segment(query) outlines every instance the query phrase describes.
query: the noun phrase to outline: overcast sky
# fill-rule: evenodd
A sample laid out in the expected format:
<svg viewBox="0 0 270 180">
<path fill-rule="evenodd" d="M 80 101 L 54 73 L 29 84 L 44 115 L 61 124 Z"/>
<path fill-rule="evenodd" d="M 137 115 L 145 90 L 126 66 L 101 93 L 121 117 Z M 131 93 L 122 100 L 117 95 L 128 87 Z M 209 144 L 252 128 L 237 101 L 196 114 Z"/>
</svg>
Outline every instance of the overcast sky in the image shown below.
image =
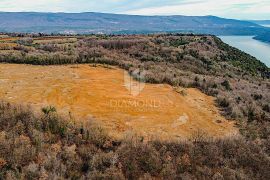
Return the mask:
<svg viewBox="0 0 270 180">
<path fill-rule="evenodd" d="M 19 12 L 23 11 L 40 12 L 98 12 L 117 13 L 126 14 L 149 15 L 214 15 L 228 18 L 243 19 L 270 19 L 270 0 L 0 0 L 0 11 Z"/>
</svg>

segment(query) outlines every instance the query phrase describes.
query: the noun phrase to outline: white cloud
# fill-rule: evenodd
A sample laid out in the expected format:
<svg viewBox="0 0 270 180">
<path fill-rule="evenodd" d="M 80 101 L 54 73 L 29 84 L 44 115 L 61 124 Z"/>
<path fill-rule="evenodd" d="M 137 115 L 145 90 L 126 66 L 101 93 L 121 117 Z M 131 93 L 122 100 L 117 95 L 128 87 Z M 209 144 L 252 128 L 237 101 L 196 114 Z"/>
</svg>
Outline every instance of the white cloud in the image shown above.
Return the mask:
<svg viewBox="0 0 270 180">
<path fill-rule="evenodd" d="M 270 19 L 270 0 L 0 0 L 0 11 L 9 11 L 16 12 L 25 11 L 48 12 L 88 12 L 92 11 L 97 12 L 101 12 L 122 13 L 126 14 L 149 15 L 215 15 L 229 18 L 248 19 Z"/>
<path fill-rule="evenodd" d="M 190 0 L 189 3 L 176 5 L 172 5 L 160 7 L 154 7 L 137 9 L 129 11 L 123 12 L 127 14 L 148 15 L 206 15 L 213 15 L 225 17 L 229 18 L 250 19 L 270 19 L 270 0 L 260 0 L 206 0 L 198 1 Z"/>
<path fill-rule="evenodd" d="M 1 0 L 0 3 L 0 10 L 3 11 L 19 12 L 24 11 L 42 11 L 46 12 L 49 11 L 54 12 L 61 11 L 65 11 L 65 7 L 63 6 L 64 0 Z"/>
</svg>

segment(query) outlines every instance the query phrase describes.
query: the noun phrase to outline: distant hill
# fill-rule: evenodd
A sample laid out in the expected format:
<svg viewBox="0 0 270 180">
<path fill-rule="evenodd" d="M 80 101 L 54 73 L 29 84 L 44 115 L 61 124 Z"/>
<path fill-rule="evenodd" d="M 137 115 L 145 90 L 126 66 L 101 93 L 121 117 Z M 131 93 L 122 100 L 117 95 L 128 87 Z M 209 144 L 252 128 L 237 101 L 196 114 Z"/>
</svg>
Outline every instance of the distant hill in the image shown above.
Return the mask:
<svg viewBox="0 0 270 180">
<path fill-rule="evenodd" d="M 263 33 L 256 35 L 253 39 L 259 40 L 267 43 L 270 43 L 270 32 L 267 32 Z M 265 27 L 269 27 L 270 29 L 270 20 L 252 20 L 248 21 Z"/>
<path fill-rule="evenodd" d="M 270 27 L 270 20 L 250 20 L 250 22 L 252 22 L 262 26 Z"/>
<path fill-rule="evenodd" d="M 270 33 L 265 33 L 258 35 L 253 38 L 254 39 L 262 41 L 268 43 L 270 43 Z"/>
<path fill-rule="evenodd" d="M 23 12 L 14 13 L 6 12 L 2 12 L 0 15 L 0 32 L 22 32 L 33 33 L 37 32 L 50 33 L 63 33 L 87 34 L 96 33 L 129 34 L 138 33 L 140 34 L 158 32 L 184 32 L 201 33 L 219 35 L 257 35 L 269 31 L 269 28 L 263 27 L 252 22 L 221 18 L 213 16 L 147 16 L 125 15 L 116 14 L 94 13 L 45 13 Z"/>
</svg>

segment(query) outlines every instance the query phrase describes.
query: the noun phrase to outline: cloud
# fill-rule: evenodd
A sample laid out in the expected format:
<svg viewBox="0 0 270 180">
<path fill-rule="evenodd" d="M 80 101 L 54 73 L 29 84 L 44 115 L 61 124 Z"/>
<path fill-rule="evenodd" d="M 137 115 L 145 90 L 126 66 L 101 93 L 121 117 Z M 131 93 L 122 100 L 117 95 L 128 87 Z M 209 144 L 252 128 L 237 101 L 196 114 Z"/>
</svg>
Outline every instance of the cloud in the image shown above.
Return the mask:
<svg viewBox="0 0 270 180">
<path fill-rule="evenodd" d="M 172 5 L 165 5 L 161 7 L 155 7 L 155 6 L 147 8 L 133 9 L 133 10 L 122 12 L 126 14 L 147 15 L 213 15 L 225 17 L 229 18 L 248 19 L 270 19 L 270 0 L 237 0 L 239 1 L 231 0 L 206 0 L 198 1 L 190 0 L 183 3 Z"/>
<path fill-rule="evenodd" d="M 116 12 L 125 11 L 129 10 L 142 8 L 153 7 L 154 3 L 155 7 L 164 5 L 164 0 L 135 0 L 137 1 L 131 0 L 75 0 L 77 1 L 71 0 L 0 0 L 0 11 L 54 11 L 52 12 L 59 11 L 71 12 L 94 11 L 101 11 Z M 180 1 L 174 0 L 167 0 L 166 3 L 167 5 L 171 5 L 175 4 Z"/>
<path fill-rule="evenodd" d="M 65 1 L 61 0 L 20 0 L 1 0 L 0 3 L 0 10 L 3 11 L 19 12 L 22 11 L 52 11 L 52 12 L 64 10 L 65 9 L 63 5 L 62 7 L 61 4 Z"/>
<path fill-rule="evenodd" d="M 270 19 L 270 0 L 165 0 L 95 0 L 26 0 L 0 0 L 0 11 L 8 11 L 17 12 L 24 11 L 47 12 L 96 12 L 119 13 L 127 14 L 146 15 L 215 15 L 229 18 L 248 19 Z"/>
</svg>

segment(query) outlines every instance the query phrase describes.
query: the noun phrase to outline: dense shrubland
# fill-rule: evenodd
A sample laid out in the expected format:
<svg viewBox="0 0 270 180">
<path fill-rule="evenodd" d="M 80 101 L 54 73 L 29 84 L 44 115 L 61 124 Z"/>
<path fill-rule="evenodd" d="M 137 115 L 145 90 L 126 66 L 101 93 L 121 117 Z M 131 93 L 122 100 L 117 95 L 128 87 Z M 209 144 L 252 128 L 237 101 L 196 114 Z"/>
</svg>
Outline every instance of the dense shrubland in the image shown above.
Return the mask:
<svg viewBox="0 0 270 180">
<path fill-rule="evenodd" d="M 193 35 L 157 35 L 107 36 L 103 35 L 79 36 L 70 40 L 66 37 L 50 37 L 30 37 L 19 37 L 15 40 L 11 40 L 5 43 L 14 43 L 18 45 L 4 50 L 0 50 L 0 62 L 42 65 L 84 63 L 97 63 L 115 65 L 131 72 L 137 68 L 146 70 L 145 81 L 152 83 L 166 83 L 177 86 L 198 88 L 205 93 L 216 97 L 216 102 L 225 116 L 235 120 L 241 132 L 246 139 L 212 141 L 203 139 L 198 142 L 167 144 L 159 142 L 144 143 L 131 141 L 115 142 L 108 141 L 92 134 L 97 140 L 88 140 L 95 143 L 92 148 L 83 138 L 91 135 L 73 134 L 81 131 L 73 126 L 72 132 L 66 132 L 65 128 L 61 131 L 56 130 L 57 135 L 53 135 L 54 143 L 61 142 L 59 146 L 64 149 L 76 144 L 74 159 L 77 161 L 68 162 L 67 155 L 58 155 L 55 160 L 59 161 L 56 167 L 66 166 L 61 174 L 69 177 L 82 175 L 108 177 L 118 176 L 118 178 L 125 177 L 136 178 L 144 176 L 144 178 L 154 177 L 175 178 L 214 178 L 219 179 L 223 177 L 227 179 L 267 179 L 269 170 L 263 169 L 269 167 L 270 127 L 270 71 L 264 64 L 247 54 L 224 43 L 215 36 Z M 116 156 L 120 166 L 110 163 L 115 157 Z M 50 116 L 35 118 L 39 122 Z M 108 149 L 104 148 L 108 143 L 114 144 Z M 13 168 L 11 173 L 22 172 Z M 45 171 L 56 176 L 60 173 Z M 43 171 L 44 167 L 38 166 L 37 170 Z M 68 140 L 64 133 L 71 133 Z M 72 139 L 82 138 L 75 143 Z M 92 154 L 76 154 L 82 152 L 86 153 L 93 152 Z M 42 128 L 37 130 L 46 134 Z M 47 141 L 48 147 L 54 146 Z M 83 163 L 77 166 L 71 163 Z M 66 175 L 66 173 L 74 173 L 73 175 Z M 82 151 L 79 147 L 87 148 Z M 82 169 L 75 169 L 82 166 Z M 69 170 L 74 166 L 74 170 Z M 14 165 L 13 160 L 10 164 Z"/>
<path fill-rule="evenodd" d="M 130 136 L 120 141 L 114 140 L 108 137 L 102 129 L 88 122 L 83 125 L 77 124 L 67 119 L 62 118 L 58 116 L 55 108 L 51 107 L 44 107 L 40 115 L 34 115 L 28 107 L 15 106 L 2 102 L 0 104 L 0 179 L 57 179 L 61 178 L 78 179 L 140 179 L 162 178 L 167 179 L 268 179 L 270 176 L 269 141 L 247 141 L 241 138 L 233 139 L 214 140 L 206 137 L 203 133 L 198 132 L 191 137 L 190 141 L 182 142 L 143 142 L 141 138 Z"/>
</svg>

